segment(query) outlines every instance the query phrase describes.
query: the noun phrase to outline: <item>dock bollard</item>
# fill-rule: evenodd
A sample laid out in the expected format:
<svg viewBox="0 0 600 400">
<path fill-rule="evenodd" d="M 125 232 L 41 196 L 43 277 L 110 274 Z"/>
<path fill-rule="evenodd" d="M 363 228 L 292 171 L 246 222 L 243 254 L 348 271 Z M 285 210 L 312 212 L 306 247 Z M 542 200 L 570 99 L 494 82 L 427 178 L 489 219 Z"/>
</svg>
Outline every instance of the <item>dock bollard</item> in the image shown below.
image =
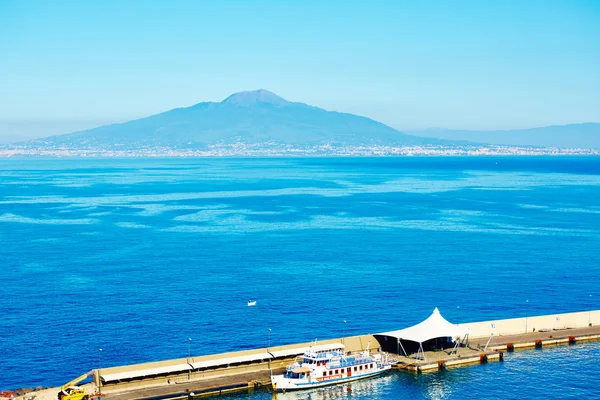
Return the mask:
<svg viewBox="0 0 600 400">
<path fill-rule="evenodd" d="M 488 358 L 486 354 L 480 354 L 480 363 L 482 364 L 486 364 L 488 362 Z"/>
<path fill-rule="evenodd" d="M 568 340 L 568 344 L 571 345 L 572 345 L 576 344 L 576 340 L 575 336 L 569 336 Z"/>
<path fill-rule="evenodd" d="M 542 347 L 542 340 L 539 339 L 535 341 L 535 348 L 537 349 L 541 349 Z"/>
<path fill-rule="evenodd" d="M 514 344 L 512 343 L 508 343 L 506 346 L 507 353 L 508 352 L 514 352 Z"/>
<path fill-rule="evenodd" d="M 446 369 L 446 362 L 443 360 L 438 360 L 438 368 L 439 370 L 443 370 Z"/>
</svg>

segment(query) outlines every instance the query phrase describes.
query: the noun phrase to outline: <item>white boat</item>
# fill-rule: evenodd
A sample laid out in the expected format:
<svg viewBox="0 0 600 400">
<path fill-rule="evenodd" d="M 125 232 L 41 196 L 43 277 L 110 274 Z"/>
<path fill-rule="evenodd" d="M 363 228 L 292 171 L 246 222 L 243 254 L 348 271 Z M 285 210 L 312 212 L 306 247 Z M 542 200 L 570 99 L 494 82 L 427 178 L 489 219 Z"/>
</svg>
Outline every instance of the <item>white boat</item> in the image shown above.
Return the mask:
<svg viewBox="0 0 600 400">
<path fill-rule="evenodd" d="M 256 306 L 257 301 L 256 300 L 254 301 L 250 301 L 252 300 L 248 301 L 248 305 L 249 307 L 252 306 Z"/>
<path fill-rule="evenodd" d="M 344 345 L 340 343 L 311 346 L 304 354 L 301 359 L 286 367 L 286 372 L 281 375 L 275 375 L 271 377 L 273 390 L 281 392 L 313 388 L 343 383 L 379 375 L 391 369 L 391 363 L 385 353 L 370 355 L 368 347 L 365 351 L 352 355 L 345 355 Z"/>
</svg>

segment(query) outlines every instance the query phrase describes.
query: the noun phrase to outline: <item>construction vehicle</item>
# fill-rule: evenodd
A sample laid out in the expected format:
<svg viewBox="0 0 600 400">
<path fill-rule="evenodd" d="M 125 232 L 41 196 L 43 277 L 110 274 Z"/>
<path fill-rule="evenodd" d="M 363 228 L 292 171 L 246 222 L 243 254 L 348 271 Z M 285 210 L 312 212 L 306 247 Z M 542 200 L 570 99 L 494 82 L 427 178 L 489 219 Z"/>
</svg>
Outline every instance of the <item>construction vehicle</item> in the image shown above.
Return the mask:
<svg viewBox="0 0 600 400">
<path fill-rule="evenodd" d="M 60 391 L 58 394 L 58 400 L 89 400 L 89 396 L 84 388 L 75 385 L 89 377 L 92 372 L 88 372 L 60 387 Z"/>
</svg>

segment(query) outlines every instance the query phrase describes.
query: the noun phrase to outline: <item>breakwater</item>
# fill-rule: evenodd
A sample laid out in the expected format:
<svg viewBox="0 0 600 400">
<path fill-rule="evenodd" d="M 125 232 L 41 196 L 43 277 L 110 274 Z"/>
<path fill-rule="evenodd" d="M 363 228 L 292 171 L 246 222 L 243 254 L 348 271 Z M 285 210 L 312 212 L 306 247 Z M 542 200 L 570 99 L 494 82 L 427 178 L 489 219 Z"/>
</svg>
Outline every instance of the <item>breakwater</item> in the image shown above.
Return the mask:
<svg viewBox="0 0 600 400">
<path fill-rule="evenodd" d="M 269 385 L 270 373 L 281 373 L 287 365 L 314 343 L 294 344 L 226 353 L 197 356 L 139 364 L 103 368 L 91 371 L 92 382 L 83 386 L 89 394 L 102 392 L 105 398 L 116 400 L 162 398 L 191 398 L 243 390 L 249 390 Z M 501 360 L 514 350 L 564 344 L 574 344 L 583 341 L 600 339 L 600 309 L 584 312 L 557 314 L 467 323 L 458 325 L 471 330 L 468 345 L 460 347 L 454 352 L 449 350 L 426 352 L 425 359 L 419 360 L 398 354 L 391 354 L 396 362 L 396 368 L 421 372 Z M 362 351 L 368 348 L 376 352 L 382 348 L 374 335 L 360 335 L 319 341 L 320 344 L 344 343 L 348 352 L 353 353 Z M 35 393 L 37 400 L 56 399 L 59 389 L 45 389 Z M 25 399 L 27 395 L 17 398 Z"/>
</svg>

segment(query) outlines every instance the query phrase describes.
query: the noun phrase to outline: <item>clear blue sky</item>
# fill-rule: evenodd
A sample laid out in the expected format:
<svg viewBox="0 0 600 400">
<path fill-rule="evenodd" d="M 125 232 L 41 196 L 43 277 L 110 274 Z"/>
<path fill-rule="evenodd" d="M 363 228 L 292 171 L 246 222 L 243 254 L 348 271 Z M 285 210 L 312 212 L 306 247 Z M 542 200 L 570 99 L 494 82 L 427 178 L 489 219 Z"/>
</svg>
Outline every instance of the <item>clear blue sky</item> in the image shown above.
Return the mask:
<svg viewBox="0 0 600 400">
<path fill-rule="evenodd" d="M 122 121 L 204 101 L 219 101 L 235 91 L 264 88 L 290 99 L 329 109 L 365 115 L 404 130 L 432 127 L 479 129 L 515 128 L 579 122 L 600 122 L 600 1 L 365 1 L 361 2 L 281 1 L 42 1 L 0 0 L 0 138 L 58 133 L 111 122 Z"/>
</svg>

